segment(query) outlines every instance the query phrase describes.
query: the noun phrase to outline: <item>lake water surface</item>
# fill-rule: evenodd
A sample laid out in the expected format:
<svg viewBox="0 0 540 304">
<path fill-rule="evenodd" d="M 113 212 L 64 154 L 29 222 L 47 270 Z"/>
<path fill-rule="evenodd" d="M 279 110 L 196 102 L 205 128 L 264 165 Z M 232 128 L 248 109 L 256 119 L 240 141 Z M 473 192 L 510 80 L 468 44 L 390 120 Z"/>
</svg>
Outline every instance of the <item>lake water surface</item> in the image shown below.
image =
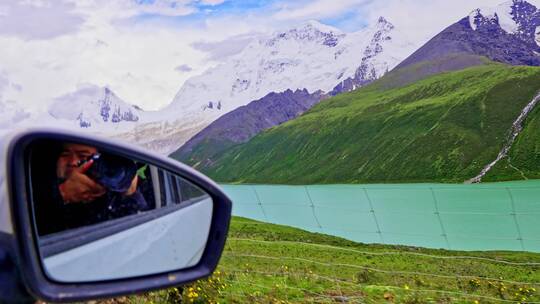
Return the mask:
<svg viewBox="0 0 540 304">
<path fill-rule="evenodd" d="M 233 201 L 233 215 L 245 217 L 271 223 L 287 225 L 315 232 L 333 235 L 360 242 L 408 245 L 456 250 L 511 250 L 540 252 L 540 180 L 474 184 L 375 184 L 353 185 L 221 185 Z"/>
</svg>

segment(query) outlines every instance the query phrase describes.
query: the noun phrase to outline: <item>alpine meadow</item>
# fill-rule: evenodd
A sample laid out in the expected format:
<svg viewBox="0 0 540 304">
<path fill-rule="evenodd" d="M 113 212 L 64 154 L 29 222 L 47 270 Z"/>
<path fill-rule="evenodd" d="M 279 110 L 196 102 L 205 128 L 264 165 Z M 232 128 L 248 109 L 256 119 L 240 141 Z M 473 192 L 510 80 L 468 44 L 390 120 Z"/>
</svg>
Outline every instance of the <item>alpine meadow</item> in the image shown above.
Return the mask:
<svg viewBox="0 0 540 304">
<path fill-rule="evenodd" d="M 358 90 L 331 98 L 315 106 L 301 117 L 265 131 L 247 143 L 232 147 L 203 166 L 193 158 L 184 160 L 221 182 L 301 184 L 328 183 L 423 182 L 462 182 L 476 176 L 485 165 L 495 159 L 508 137 L 513 121 L 536 94 L 540 80 L 540 69 L 535 67 L 516 67 L 493 63 L 434 76 L 403 87 L 393 88 L 392 77 L 385 78 Z M 534 139 L 538 138 L 538 109 L 528 117 L 523 135 L 511 150 L 511 157 L 499 164 L 484 181 L 520 179 L 539 177 L 539 162 L 525 161 L 540 148 Z"/>
</svg>

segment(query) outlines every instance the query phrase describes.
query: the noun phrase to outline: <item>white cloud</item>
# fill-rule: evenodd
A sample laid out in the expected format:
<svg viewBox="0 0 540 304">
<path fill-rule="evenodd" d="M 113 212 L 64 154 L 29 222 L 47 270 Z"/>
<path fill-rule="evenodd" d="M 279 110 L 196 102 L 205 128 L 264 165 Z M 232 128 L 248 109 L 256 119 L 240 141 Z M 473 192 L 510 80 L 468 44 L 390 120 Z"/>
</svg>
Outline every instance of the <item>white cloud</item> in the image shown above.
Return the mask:
<svg viewBox="0 0 540 304">
<path fill-rule="evenodd" d="M 217 5 L 221 4 L 225 2 L 225 0 L 201 0 L 200 3 L 206 5 Z"/>
<path fill-rule="evenodd" d="M 0 73 L 0 102 L 3 98 L 3 93 L 8 86 L 9 85 L 9 81 L 7 77 L 4 73 Z"/>
<path fill-rule="evenodd" d="M 84 20 L 82 16 L 75 12 L 75 5 L 64 1 L 46 1 L 40 2 L 32 1 L 20 2 L 5 0 L 0 0 L 0 35 L 9 35 L 21 37 L 25 39 L 48 39 L 71 33 L 78 31 Z"/>
<path fill-rule="evenodd" d="M 53 98 L 74 90 L 82 83 L 91 83 L 109 87 L 124 100 L 138 105 L 145 109 L 158 109 L 170 103 L 184 81 L 191 76 L 201 73 L 213 64 L 208 62 L 206 53 L 194 48 L 190 45 L 204 37 L 209 41 L 216 41 L 248 30 L 247 26 L 215 27 L 211 24 L 206 28 L 186 28 L 124 21 L 150 10 L 135 7 L 131 1 L 123 1 L 111 2 L 99 0 L 79 1 L 74 11 L 85 18 L 84 23 L 74 32 L 39 40 L 28 40 L 16 35 L 0 35 L 0 67 L 9 72 L 11 79 L 23 85 L 24 89 L 20 91 L 10 89 L 9 98 L 17 100 L 26 107 L 41 111 L 45 110 Z M 192 70 L 179 73 L 173 67 L 184 64 L 189 66 Z"/>
<path fill-rule="evenodd" d="M 199 41 L 192 44 L 195 49 L 208 53 L 208 60 L 217 61 L 221 61 L 229 57 L 238 53 L 243 49 L 250 43 L 262 35 L 261 33 L 250 33 L 231 37 L 225 40 L 208 42 L 206 41 Z"/>
<path fill-rule="evenodd" d="M 3 97 L 11 91 L 17 91 L 21 89 L 20 85 L 12 83 L 9 78 L 9 77 L 4 71 L 0 71 L 0 114 L 2 118 L 0 121 L 0 130 L 2 129 L 11 128 L 15 124 L 21 121 L 30 117 L 30 113 L 26 112 L 18 103 L 13 100 L 7 99 Z"/>
<path fill-rule="evenodd" d="M 293 2 L 283 2 L 278 5 L 279 10 L 273 17 L 280 20 L 285 19 L 285 20 L 312 19 L 318 19 L 336 16 L 350 10 L 355 10 L 361 8 L 361 6 L 370 1 L 366 0 L 317 0 L 307 2 L 303 1 Z"/>
<path fill-rule="evenodd" d="M 0 71 L 0 101 L 1 101 L 5 100 L 4 96 L 11 93 L 12 92 L 19 92 L 22 90 L 22 86 L 20 84 L 14 83 L 10 80 L 8 75 L 5 71 Z"/>
<path fill-rule="evenodd" d="M 193 0 L 156 0 L 152 2 L 145 4 L 132 4 L 134 9 L 142 13 L 154 14 L 168 16 L 183 16 L 188 15 L 196 11 L 196 9 L 190 5 Z"/>
<path fill-rule="evenodd" d="M 12 78 L 25 85 L 25 89 L 14 97 L 31 107 L 44 109 L 52 98 L 75 89 L 79 83 L 92 83 L 102 86 L 108 86 L 126 101 L 135 103 L 146 109 L 155 109 L 166 105 L 171 101 L 179 87 L 192 73 L 179 74 L 173 70 L 173 63 L 184 62 L 197 68 L 197 73 L 205 68 L 204 53 L 193 50 L 186 41 L 192 41 L 200 36 L 187 33 L 179 33 L 163 31 L 149 32 L 142 30 L 128 31 L 109 29 L 100 33 L 90 32 L 83 32 L 75 36 L 59 38 L 49 42 L 24 42 L 15 40 L 0 39 L 1 49 L 2 64 L 11 72 Z M 104 42 L 98 44 L 97 39 Z M 184 41 L 177 37 L 183 37 Z"/>
</svg>

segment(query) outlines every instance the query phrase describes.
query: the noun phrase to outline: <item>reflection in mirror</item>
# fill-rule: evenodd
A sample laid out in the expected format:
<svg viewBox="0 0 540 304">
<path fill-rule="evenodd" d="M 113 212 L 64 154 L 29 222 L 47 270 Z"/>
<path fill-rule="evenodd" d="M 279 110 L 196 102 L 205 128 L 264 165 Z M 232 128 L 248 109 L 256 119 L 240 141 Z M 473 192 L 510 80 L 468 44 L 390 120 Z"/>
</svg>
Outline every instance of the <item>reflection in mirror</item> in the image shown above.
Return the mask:
<svg viewBox="0 0 540 304">
<path fill-rule="evenodd" d="M 29 173 L 35 224 L 40 252 L 46 272 L 51 279 L 62 282 L 84 282 L 126 278 L 172 271 L 194 266 L 199 262 L 207 242 L 211 222 L 213 203 L 209 195 L 187 180 L 155 165 L 124 157 L 104 148 L 79 143 L 42 140 L 33 143 L 29 150 Z"/>
</svg>

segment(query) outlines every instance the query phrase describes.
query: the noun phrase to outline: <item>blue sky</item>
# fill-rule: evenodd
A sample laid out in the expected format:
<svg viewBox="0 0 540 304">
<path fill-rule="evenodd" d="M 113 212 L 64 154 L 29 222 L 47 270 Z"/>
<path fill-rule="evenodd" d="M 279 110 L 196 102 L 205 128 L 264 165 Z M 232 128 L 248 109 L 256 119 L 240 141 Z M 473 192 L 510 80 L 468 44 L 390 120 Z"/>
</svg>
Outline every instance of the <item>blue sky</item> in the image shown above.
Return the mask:
<svg viewBox="0 0 540 304">
<path fill-rule="evenodd" d="M 265 8 L 270 6 L 276 2 L 275 0 L 254 0 L 234 1 L 228 0 L 216 5 L 210 5 L 202 3 L 196 3 L 195 6 L 201 9 L 212 9 L 217 11 L 226 12 L 240 12 L 249 10 Z"/>
<path fill-rule="evenodd" d="M 147 24 L 154 22 L 159 22 L 173 26 L 177 26 L 198 27 L 203 26 L 206 20 L 214 18 L 223 18 L 230 17 L 241 18 L 245 16 L 273 15 L 288 9 L 300 9 L 314 3 L 314 1 L 253 0 L 233 1 L 235 0 L 227 0 L 217 4 L 210 4 L 202 2 L 195 2 L 191 4 L 194 10 L 191 14 L 172 16 L 165 16 L 159 12 L 143 13 L 132 17 L 131 22 Z M 360 29 L 368 25 L 366 18 L 362 18 L 362 10 L 358 8 L 340 11 L 336 13 L 325 16 L 323 11 L 322 18 L 314 18 L 324 23 L 348 32 L 355 31 Z M 151 6 L 155 4 L 155 0 L 144 0 L 138 2 L 141 7 Z M 353 1 L 360 4 L 370 2 L 361 0 L 359 1 Z M 176 3 L 169 3 L 169 7 L 174 7 Z"/>
</svg>

